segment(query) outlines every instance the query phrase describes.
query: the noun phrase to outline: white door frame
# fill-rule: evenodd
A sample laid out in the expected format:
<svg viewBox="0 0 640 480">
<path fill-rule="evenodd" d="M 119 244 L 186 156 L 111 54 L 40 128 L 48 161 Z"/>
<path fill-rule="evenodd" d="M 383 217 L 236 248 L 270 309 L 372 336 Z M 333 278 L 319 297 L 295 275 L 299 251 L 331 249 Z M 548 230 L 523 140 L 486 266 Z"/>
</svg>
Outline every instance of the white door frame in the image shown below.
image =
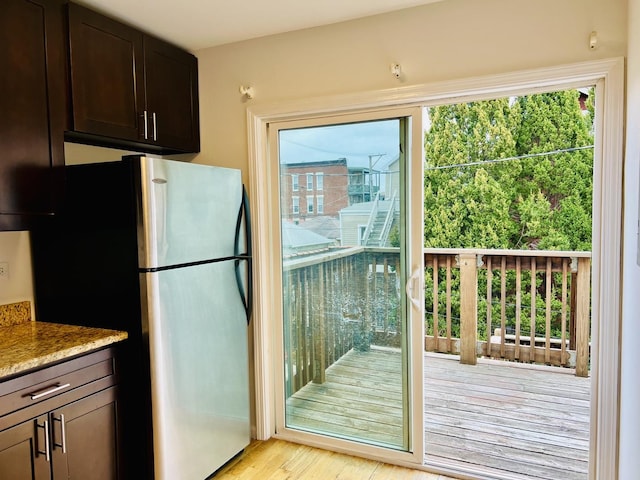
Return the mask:
<svg viewBox="0 0 640 480">
<path fill-rule="evenodd" d="M 407 358 L 407 371 L 403 373 L 403 382 L 409 408 L 403 412 L 407 423 L 406 429 L 409 439 L 408 451 L 403 451 L 335 438 L 287 428 L 284 413 L 286 401 L 284 371 L 281 360 L 284 356 L 284 334 L 282 322 L 284 307 L 282 303 L 282 262 L 279 231 L 280 219 L 278 174 L 279 162 L 278 139 L 280 130 L 361 122 L 372 122 L 388 119 L 410 119 L 407 123 L 416 127 L 406 129 L 400 126 L 399 131 L 408 161 L 400 175 L 406 179 L 406 194 L 414 194 L 413 198 L 403 199 L 406 228 L 404 228 L 406 264 L 403 269 L 407 280 L 412 271 L 423 272 L 423 221 L 424 217 L 422 196 L 424 155 L 422 133 L 423 109 L 418 106 L 404 107 L 388 107 L 356 112 L 333 114 L 322 114 L 302 119 L 271 121 L 269 131 L 269 159 L 273 158 L 269 194 L 273 207 L 269 221 L 272 235 L 267 241 L 273 248 L 266 262 L 271 275 L 269 284 L 274 294 L 268 311 L 273 322 L 269 327 L 270 341 L 274 362 L 272 368 L 274 393 L 275 435 L 280 438 L 321 447 L 418 467 L 422 465 L 424 454 L 423 366 L 424 336 L 424 311 L 414 305 L 424 305 L 424 286 L 415 279 L 411 281 L 414 301 L 407 301 L 405 322 L 411 331 L 408 344 L 403 346 L 403 359 Z"/>
<path fill-rule="evenodd" d="M 270 268 L 268 261 L 278 249 L 268 240 L 274 238 L 270 212 L 278 211 L 269 192 L 278 185 L 265 183 L 270 178 L 278 179 L 270 170 L 278 166 L 269 163 L 268 126 L 271 122 L 378 109 L 451 103 L 570 88 L 592 84 L 596 86 L 596 137 L 594 150 L 592 308 L 592 371 L 590 466 L 590 480 L 616 478 L 618 459 L 619 395 L 619 359 L 621 291 L 621 244 L 624 108 L 624 58 L 609 59 L 488 76 L 319 98 L 252 107 L 247 110 L 247 116 L 250 193 L 253 207 L 254 249 L 254 282 L 256 303 L 253 315 L 255 362 L 256 439 L 267 439 L 275 434 L 275 392 L 273 350 L 274 317 L 272 307 L 280 293 L 271 288 L 276 272 Z"/>
</svg>

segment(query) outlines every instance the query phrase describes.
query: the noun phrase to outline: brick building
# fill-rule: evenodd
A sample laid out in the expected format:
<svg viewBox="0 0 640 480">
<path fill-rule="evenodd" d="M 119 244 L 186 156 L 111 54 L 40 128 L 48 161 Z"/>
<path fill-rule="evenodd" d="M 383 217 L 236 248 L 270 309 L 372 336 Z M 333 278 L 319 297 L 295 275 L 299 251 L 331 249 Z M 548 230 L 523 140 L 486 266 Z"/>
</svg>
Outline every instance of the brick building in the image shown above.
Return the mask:
<svg viewBox="0 0 640 480">
<path fill-rule="evenodd" d="M 293 163 L 281 165 L 280 177 L 281 187 L 281 215 L 284 220 L 298 222 L 310 218 L 322 216 L 338 217 L 340 210 L 353 204 L 367 201 L 380 190 L 378 185 L 370 185 L 372 178 L 367 168 L 352 168 L 348 167 L 346 158 L 315 162 Z"/>
</svg>

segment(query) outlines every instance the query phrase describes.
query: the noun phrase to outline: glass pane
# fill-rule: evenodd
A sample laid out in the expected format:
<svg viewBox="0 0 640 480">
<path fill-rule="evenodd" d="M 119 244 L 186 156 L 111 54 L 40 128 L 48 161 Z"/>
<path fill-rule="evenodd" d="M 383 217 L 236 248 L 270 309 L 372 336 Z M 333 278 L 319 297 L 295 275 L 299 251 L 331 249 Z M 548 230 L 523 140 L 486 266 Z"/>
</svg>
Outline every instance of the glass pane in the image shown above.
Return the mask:
<svg viewBox="0 0 640 480">
<path fill-rule="evenodd" d="M 403 259 L 400 242 L 402 226 L 400 173 L 405 160 L 400 153 L 402 119 L 285 130 L 279 132 L 279 144 L 284 331 L 285 419 L 286 427 L 401 450 L 408 450 L 408 410 L 405 341 Z"/>
</svg>

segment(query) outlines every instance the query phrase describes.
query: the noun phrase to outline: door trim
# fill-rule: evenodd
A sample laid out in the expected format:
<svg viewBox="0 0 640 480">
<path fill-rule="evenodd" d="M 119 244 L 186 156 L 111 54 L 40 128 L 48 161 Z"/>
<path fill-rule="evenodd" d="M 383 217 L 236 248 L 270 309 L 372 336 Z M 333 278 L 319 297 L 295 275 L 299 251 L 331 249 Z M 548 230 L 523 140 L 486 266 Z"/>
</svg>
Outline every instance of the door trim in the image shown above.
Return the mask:
<svg viewBox="0 0 640 480">
<path fill-rule="evenodd" d="M 273 177 L 268 160 L 268 126 L 271 122 L 369 110 L 479 100 L 499 96 L 548 91 L 591 84 L 596 85 L 597 120 L 594 156 L 593 262 L 592 275 L 592 357 L 595 361 L 592 369 L 590 479 L 616 478 L 618 461 L 619 397 L 621 298 L 621 251 L 624 103 L 624 58 L 615 58 L 494 75 L 403 87 L 391 89 L 293 101 L 252 107 L 247 110 L 248 154 L 250 192 L 255 212 L 254 216 L 255 288 L 257 301 L 254 311 L 256 431 L 255 438 L 264 440 L 275 434 L 275 421 L 273 355 L 273 317 L 271 309 L 276 293 L 272 290 L 274 272 L 267 263 L 275 248 L 267 239 L 273 238 L 268 214 L 277 206 L 271 204 L 265 179 Z"/>
<path fill-rule="evenodd" d="M 269 158 L 273 159 L 270 172 L 268 193 L 273 206 L 268 221 L 271 228 L 267 243 L 273 247 L 266 261 L 271 275 L 269 286 L 273 296 L 268 306 L 270 322 L 269 331 L 273 365 L 272 369 L 273 381 L 273 407 L 275 414 L 274 434 L 281 438 L 338 450 L 377 458 L 386 462 L 394 461 L 417 466 L 422 465 L 424 448 L 423 373 L 423 356 L 413 354 L 424 350 L 424 322 L 418 319 L 424 318 L 424 311 L 407 307 L 407 325 L 411 330 L 410 341 L 406 342 L 403 351 L 408 372 L 403 377 L 409 408 L 404 412 L 408 438 L 408 451 L 398 450 L 306 432 L 291 428 L 287 428 L 284 415 L 285 405 L 284 371 L 281 367 L 284 354 L 282 317 L 284 308 L 282 301 L 282 263 L 280 243 L 279 166 L 278 131 L 290 129 L 362 122 L 372 122 L 388 119 L 400 119 L 400 135 L 405 137 L 403 143 L 408 150 L 403 156 L 409 159 L 415 158 L 420 160 L 424 157 L 422 137 L 422 109 L 418 106 L 372 109 L 362 112 L 327 114 L 296 120 L 291 119 L 269 122 L 268 140 L 269 146 Z M 409 229 L 419 228 L 419 231 L 407 231 L 405 268 L 411 271 L 421 268 L 423 263 L 422 247 L 423 204 L 421 200 L 422 191 L 423 161 L 411 161 L 404 169 L 404 176 L 418 184 L 406 187 L 407 195 L 419 189 L 414 199 L 404 199 L 406 223 Z M 415 128 L 402 126 L 413 123 Z"/>
</svg>

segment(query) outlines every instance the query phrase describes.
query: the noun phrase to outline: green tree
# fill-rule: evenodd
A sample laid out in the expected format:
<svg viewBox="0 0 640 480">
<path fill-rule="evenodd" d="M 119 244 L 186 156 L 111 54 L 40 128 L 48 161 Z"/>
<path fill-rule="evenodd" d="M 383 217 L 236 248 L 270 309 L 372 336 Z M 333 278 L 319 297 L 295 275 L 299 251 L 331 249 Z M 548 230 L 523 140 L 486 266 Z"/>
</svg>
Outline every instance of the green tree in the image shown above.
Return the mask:
<svg viewBox="0 0 640 480">
<path fill-rule="evenodd" d="M 460 247 L 507 248 L 514 226 L 510 219 L 510 192 L 513 188 L 513 174 L 500 165 L 464 167 L 467 164 L 513 156 L 516 152 L 516 141 L 512 133 L 519 121 L 518 107 L 511 109 L 508 98 L 488 101 L 435 107 L 430 109 L 431 128 L 425 135 L 425 245 L 432 247 Z M 456 165 L 461 167 L 449 168 Z"/>
<path fill-rule="evenodd" d="M 586 113 L 580 108 L 579 92 L 572 90 L 485 101 L 433 107 L 428 110 L 431 125 L 424 138 L 425 156 L 424 198 L 425 214 L 425 246 L 441 248 L 535 249 L 546 250 L 591 250 L 593 127 L 593 89 L 591 89 Z M 487 308 L 484 276 L 486 271 L 479 272 L 479 331 L 483 339 L 486 322 L 481 321 Z M 426 272 L 426 312 L 433 312 L 433 272 Z M 506 280 L 509 310 L 515 302 L 515 274 L 508 271 Z M 539 296 L 536 322 L 544 330 L 544 301 Z M 444 312 L 446 297 L 444 290 L 447 282 L 440 278 L 439 312 Z M 529 278 L 522 278 L 523 304 L 530 305 Z M 459 298 L 454 294 L 452 299 L 453 317 L 459 317 Z M 501 278 L 494 273 L 493 292 L 499 292 Z M 427 331 L 433 335 L 432 315 L 427 313 Z M 528 332 L 529 315 L 522 314 L 522 328 Z M 499 306 L 491 306 L 494 318 L 499 318 Z M 541 276 L 537 281 L 536 290 L 545 289 Z M 453 290 L 457 292 L 458 278 L 454 271 Z M 444 332 L 443 316 L 437 330 Z M 453 325 L 454 335 L 460 327 Z"/>
<path fill-rule="evenodd" d="M 594 144 L 591 129 L 591 113 L 585 115 L 580 108 L 579 92 L 575 90 L 525 96 L 518 98 L 522 119 L 516 134 L 517 152 L 519 156 L 574 149 L 567 152 L 532 157 L 520 161 L 522 171 L 516 183 L 515 200 L 516 221 L 521 221 L 520 213 L 526 210 L 526 206 L 517 207 L 519 203 L 533 197 L 546 200 L 548 205 L 541 231 L 518 238 L 513 248 L 533 248 L 551 250 L 590 250 L 591 238 L 593 151 L 590 147 Z"/>
<path fill-rule="evenodd" d="M 591 239 L 592 168 L 592 115 L 584 114 L 580 107 L 578 91 L 569 90 L 559 92 L 435 107 L 429 108 L 430 128 L 425 134 L 425 247 L 496 248 L 568 250 L 589 250 Z"/>
</svg>

